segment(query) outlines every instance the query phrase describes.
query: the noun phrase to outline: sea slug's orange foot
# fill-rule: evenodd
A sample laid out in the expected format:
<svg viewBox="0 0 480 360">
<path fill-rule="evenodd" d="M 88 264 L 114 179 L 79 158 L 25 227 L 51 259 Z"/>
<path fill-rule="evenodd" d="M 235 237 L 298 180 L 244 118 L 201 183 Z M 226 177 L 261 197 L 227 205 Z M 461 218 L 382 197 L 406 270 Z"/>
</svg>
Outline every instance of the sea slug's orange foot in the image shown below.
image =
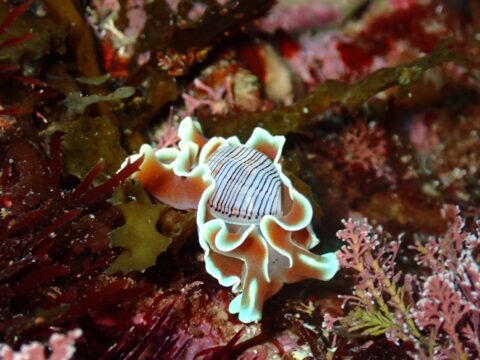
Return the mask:
<svg viewBox="0 0 480 360">
<path fill-rule="evenodd" d="M 308 200 L 294 188 L 290 180 L 285 176 L 279 163 L 285 138 L 281 136 L 273 136 L 264 129 L 256 128 L 248 141 L 242 145 L 237 137 L 223 138 L 217 136 L 206 141 L 202 134 L 200 125 L 188 117 L 181 122 L 179 130 L 179 149 L 162 149 L 155 151 L 148 145 L 143 145 L 139 153 L 145 155 L 145 159 L 139 171 L 134 175 L 151 195 L 168 204 L 179 209 L 197 208 L 197 222 L 200 243 L 205 252 L 206 270 L 224 286 L 232 286 L 237 295 L 230 304 L 229 311 L 238 315 L 241 322 L 249 322 L 261 319 L 264 302 L 280 290 L 284 283 L 290 283 L 309 278 L 329 281 L 340 267 L 335 253 L 316 255 L 308 251 L 319 242 L 311 229 L 312 208 Z"/>
</svg>

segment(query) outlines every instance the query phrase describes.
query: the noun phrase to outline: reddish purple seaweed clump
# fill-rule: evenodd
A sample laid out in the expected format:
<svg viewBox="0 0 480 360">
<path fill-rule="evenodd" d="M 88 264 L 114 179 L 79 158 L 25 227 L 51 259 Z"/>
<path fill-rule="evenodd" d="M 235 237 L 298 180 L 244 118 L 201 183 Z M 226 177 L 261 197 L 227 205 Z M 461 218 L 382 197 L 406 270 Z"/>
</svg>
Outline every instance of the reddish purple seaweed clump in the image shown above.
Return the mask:
<svg viewBox="0 0 480 360">
<path fill-rule="evenodd" d="M 108 235 L 115 223 L 119 218 L 119 213 L 105 201 L 116 187 L 140 167 L 142 159 L 130 164 L 100 185 L 92 188 L 91 185 L 103 168 L 102 160 L 90 171 L 82 181 L 73 186 L 63 173 L 60 149 L 61 133 L 54 133 L 50 143 L 50 157 L 47 157 L 30 143 L 19 140 L 12 140 L 6 144 L 0 144 L 2 151 L 0 193 L 2 199 L 0 263 L 0 287 L 3 294 L 0 304 L 0 312 L 5 320 L 0 327 L 0 335 L 10 343 L 15 338 L 19 340 L 30 338 L 28 334 L 41 334 L 46 330 L 44 325 L 65 324 L 104 309 L 106 305 L 149 290 L 149 286 L 137 286 L 126 280 L 99 276 L 113 258 L 114 252 L 110 248 Z M 98 323 L 101 318 L 109 316 L 108 311 L 91 319 Z"/>
<path fill-rule="evenodd" d="M 352 176 L 356 174 L 371 174 L 378 178 L 386 178 L 392 181 L 392 170 L 387 164 L 387 146 L 384 131 L 379 128 L 378 124 L 372 123 L 367 124 L 365 121 L 358 121 L 340 135 L 338 147 L 334 149 L 335 158 L 347 171 Z"/>
<path fill-rule="evenodd" d="M 473 255 L 478 251 L 480 244 L 478 221 L 473 231 L 467 231 L 458 209 L 453 206 L 445 206 L 442 214 L 450 226 L 443 236 L 418 239 L 411 248 L 416 252 L 415 258 L 422 271 L 418 274 L 406 273 L 404 276 L 398 268 L 397 259 L 400 246 L 400 241 L 387 241 L 381 228 L 374 229 L 365 221 L 355 221 L 351 219 L 345 222 L 345 229 L 338 232 L 338 237 L 346 243 L 338 253 L 343 268 L 353 271 L 354 283 L 353 295 L 343 297 L 350 310 L 344 318 L 332 320 L 339 321 L 351 331 L 358 331 L 363 335 L 379 336 L 383 334 L 391 341 L 399 346 L 403 343 L 409 343 L 414 347 L 416 354 L 424 358 L 453 358 L 466 359 L 479 356 L 480 302 L 479 289 L 480 267 Z"/>
</svg>

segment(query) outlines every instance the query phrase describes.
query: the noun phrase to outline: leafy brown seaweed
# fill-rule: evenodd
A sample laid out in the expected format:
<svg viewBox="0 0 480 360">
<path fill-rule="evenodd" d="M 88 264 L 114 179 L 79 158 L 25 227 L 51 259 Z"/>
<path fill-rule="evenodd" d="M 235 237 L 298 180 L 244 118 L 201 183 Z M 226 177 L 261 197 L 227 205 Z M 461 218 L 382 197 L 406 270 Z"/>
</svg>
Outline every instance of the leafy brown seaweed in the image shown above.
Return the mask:
<svg viewBox="0 0 480 360">
<path fill-rule="evenodd" d="M 99 159 L 103 159 L 104 164 L 104 168 L 107 174 L 112 174 L 116 172 L 126 155 L 126 153 L 120 143 L 120 135 L 118 129 L 107 116 L 99 117 L 94 118 L 83 116 L 65 125 L 61 130 L 65 131 L 64 141 L 62 143 L 62 150 L 65 161 L 65 166 L 68 173 L 81 178 L 87 174 L 90 169 Z"/>
</svg>

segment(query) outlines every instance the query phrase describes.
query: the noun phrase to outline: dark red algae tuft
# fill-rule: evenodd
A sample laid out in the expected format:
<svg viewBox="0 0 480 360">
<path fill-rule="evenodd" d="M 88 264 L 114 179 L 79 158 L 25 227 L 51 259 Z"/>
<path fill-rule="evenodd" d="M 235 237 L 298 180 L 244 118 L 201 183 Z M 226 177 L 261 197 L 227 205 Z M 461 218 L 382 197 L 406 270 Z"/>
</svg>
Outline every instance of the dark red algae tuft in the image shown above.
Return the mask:
<svg viewBox="0 0 480 360">
<path fill-rule="evenodd" d="M 13 344 L 51 332 L 50 326 L 70 323 L 78 327 L 110 317 L 116 325 L 122 322 L 111 305 L 126 299 L 130 302 L 137 297 L 152 291 L 151 285 L 138 285 L 126 279 L 104 278 L 100 276 L 115 255 L 109 244 L 109 232 L 121 218 L 120 213 L 106 201 L 115 188 L 139 168 L 142 158 L 130 163 L 102 184 L 92 188 L 92 184 L 103 168 L 101 160 L 80 183 L 72 187 L 72 180 L 64 174 L 60 146 L 62 133 L 53 133 L 50 143 L 49 157 L 31 143 L 16 139 L 0 146 L 2 150 L 0 188 L 3 211 L 0 221 L 0 290 L 3 295 L 0 304 L 0 316 L 4 319 L 0 326 L 0 337 Z"/>
</svg>

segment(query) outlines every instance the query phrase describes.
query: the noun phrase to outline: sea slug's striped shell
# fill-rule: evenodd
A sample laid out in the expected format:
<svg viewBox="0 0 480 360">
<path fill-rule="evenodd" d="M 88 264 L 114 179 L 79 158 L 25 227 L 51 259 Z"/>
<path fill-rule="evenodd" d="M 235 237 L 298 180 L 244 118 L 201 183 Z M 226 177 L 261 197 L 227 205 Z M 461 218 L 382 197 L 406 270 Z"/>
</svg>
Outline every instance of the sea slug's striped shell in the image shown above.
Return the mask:
<svg viewBox="0 0 480 360">
<path fill-rule="evenodd" d="M 216 183 L 215 189 L 208 203 L 210 210 L 215 216 L 231 223 L 242 224 L 258 224 L 264 215 L 282 216 L 282 183 L 278 172 L 272 160 L 260 151 L 243 146 L 224 146 L 215 151 L 209 159 L 207 164 Z"/>
</svg>

